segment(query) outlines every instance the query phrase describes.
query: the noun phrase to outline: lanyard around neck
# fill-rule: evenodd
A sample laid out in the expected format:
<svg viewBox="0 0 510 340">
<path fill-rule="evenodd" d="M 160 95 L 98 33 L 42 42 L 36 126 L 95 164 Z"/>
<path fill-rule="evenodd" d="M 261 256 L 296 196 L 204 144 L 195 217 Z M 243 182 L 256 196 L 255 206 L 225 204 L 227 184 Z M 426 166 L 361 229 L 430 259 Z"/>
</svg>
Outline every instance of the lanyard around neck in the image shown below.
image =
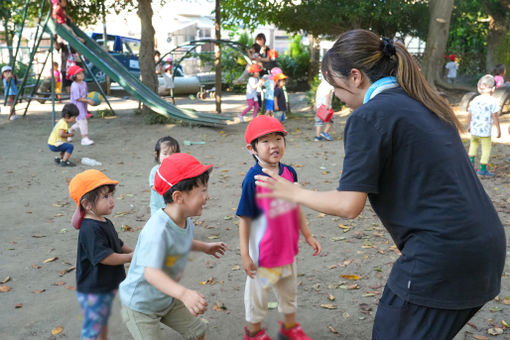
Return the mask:
<svg viewBox="0 0 510 340">
<path fill-rule="evenodd" d="M 387 76 L 380 79 L 373 83 L 367 90 L 364 97 L 363 104 L 367 103 L 370 100 L 378 94 L 388 89 L 390 89 L 398 86 L 398 83 L 395 77 L 391 76 Z"/>
</svg>

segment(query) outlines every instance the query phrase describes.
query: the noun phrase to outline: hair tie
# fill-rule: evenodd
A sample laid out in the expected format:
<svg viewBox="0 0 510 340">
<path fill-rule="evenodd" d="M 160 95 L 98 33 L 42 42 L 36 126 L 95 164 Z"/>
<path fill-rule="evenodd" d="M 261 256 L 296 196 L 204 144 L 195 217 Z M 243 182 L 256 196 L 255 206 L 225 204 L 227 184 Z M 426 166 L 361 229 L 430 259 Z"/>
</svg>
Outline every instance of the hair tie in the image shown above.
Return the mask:
<svg viewBox="0 0 510 340">
<path fill-rule="evenodd" d="M 386 37 L 382 37 L 382 41 L 383 45 L 382 51 L 385 56 L 391 57 L 396 54 L 396 50 L 392 40 L 390 38 Z"/>
</svg>

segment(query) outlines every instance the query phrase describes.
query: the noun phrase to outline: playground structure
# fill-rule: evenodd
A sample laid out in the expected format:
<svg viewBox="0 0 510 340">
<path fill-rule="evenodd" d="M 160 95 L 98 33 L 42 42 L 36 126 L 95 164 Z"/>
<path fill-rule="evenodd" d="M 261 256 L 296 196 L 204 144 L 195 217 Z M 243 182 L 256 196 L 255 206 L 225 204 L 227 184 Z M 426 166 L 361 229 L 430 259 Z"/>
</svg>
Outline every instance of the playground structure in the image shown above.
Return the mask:
<svg viewBox="0 0 510 340">
<path fill-rule="evenodd" d="M 35 54 L 39 48 L 44 32 L 51 33 L 51 44 L 44 65 L 50 57 L 53 65 L 54 45 L 54 34 L 58 35 L 65 40 L 70 46 L 122 87 L 135 98 L 156 112 L 166 117 L 193 124 L 211 126 L 223 126 L 232 118 L 214 114 L 208 114 L 186 109 L 179 108 L 163 99 L 156 93 L 150 89 L 131 73 L 118 61 L 86 34 L 73 24 L 67 24 L 74 31 L 71 32 L 63 26 L 56 24 L 51 18 L 51 4 L 45 0 L 41 0 L 39 18 L 34 40 L 27 68 L 23 75 L 15 101 L 17 104 L 22 98 L 26 100 L 23 116 L 27 113 L 31 101 L 41 99 L 35 94 L 40 83 L 42 71 L 38 76 L 34 84 L 27 86 L 27 82 Z M 19 28 L 19 37 L 17 47 L 14 54 L 13 63 L 16 63 L 16 57 L 20 47 L 21 37 L 30 0 L 26 0 L 22 24 Z M 51 71 L 51 93 L 45 93 L 50 95 L 52 103 L 52 125 L 55 120 L 55 78 Z M 90 74 L 111 110 L 113 110 L 101 86 L 88 67 L 87 63 L 83 63 L 86 71 Z M 239 44 L 225 40 L 219 41 L 208 39 L 207 42 L 227 44 L 236 49 L 246 58 L 245 53 L 240 49 Z M 45 4 L 49 5 L 45 18 L 43 19 Z M 202 41 L 196 41 L 193 50 L 200 45 Z M 25 95 L 25 91 L 31 89 L 30 95 Z M 184 58 L 184 55 L 177 64 Z"/>
</svg>

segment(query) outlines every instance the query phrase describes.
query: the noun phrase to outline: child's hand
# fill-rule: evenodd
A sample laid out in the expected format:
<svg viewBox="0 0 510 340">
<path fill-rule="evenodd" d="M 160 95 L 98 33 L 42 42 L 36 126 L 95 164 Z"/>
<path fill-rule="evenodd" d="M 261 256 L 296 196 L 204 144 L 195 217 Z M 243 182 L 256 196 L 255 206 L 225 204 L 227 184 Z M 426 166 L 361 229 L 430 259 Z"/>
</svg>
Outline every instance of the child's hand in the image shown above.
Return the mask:
<svg viewBox="0 0 510 340">
<path fill-rule="evenodd" d="M 95 102 L 89 99 L 87 99 L 87 102 L 88 104 L 93 106 L 95 103 Z"/>
<path fill-rule="evenodd" d="M 207 303 L 204 297 L 198 292 L 190 289 L 186 289 L 182 296 L 182 298 L 180 299 L 193 316 L 197 316 L 204 313 L 207 309 Z"/>
<path fill-rule="evenodd" d="M 68 132 L 68 137 L 73 137 L 74 135 L 74 131 L 70 130 L 69 134 Z"/>
<path fill-rule="evenodd" d="M 131 262 L 133 257 L 134 252 L 133 251 L 127 254 L 128 256 L 129 254 L 129 262 Z"/>
<path fill-rule="evenodd" d="M 221 242 L 217 242 L 213 243 L 207 243 L 205 250 L 204 248 L 204 253 L 211 255 L 217 258 L 221 258 L 218 254 L 224 255 L 225 252 L 227 247 L 225 243 Z"/>
<path fill-rule="evenodd" d="M 310 236 L 305 239 L 305 240 L 314 250 L 313 256 L 319 255 L 320 254 L 322 249 L 320 243 L 312 236 Z"/>
<path fill-rule="evenodd" d="M 250 256 L 243 256 L 242 258 L 243 268 L 248 276 L 253 279 L 255 277 L 257 269 L 253 261 Z"/>
</svg>

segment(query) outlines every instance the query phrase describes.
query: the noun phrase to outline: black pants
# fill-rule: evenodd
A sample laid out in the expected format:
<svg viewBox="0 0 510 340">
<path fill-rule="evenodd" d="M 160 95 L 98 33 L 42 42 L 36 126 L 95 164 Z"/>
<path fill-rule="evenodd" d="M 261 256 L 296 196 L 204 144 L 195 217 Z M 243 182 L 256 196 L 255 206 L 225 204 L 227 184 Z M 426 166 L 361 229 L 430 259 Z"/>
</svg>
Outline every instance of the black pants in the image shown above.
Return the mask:
<svg viewBox="0 0 510 340">
<path fill-rule="evenodd" d="M 468 309 L 456 310 L 439 309 L 422 306 L 411 303 L 402 299 L 396 295 L 386 286 L 383 294 L 380 300 L 376 314 L 372 334 L 372 340 L 428 340 L 432 339 L 437 340 L 451 340 L 474 315 L 482 306 Z"/>
</svg>

